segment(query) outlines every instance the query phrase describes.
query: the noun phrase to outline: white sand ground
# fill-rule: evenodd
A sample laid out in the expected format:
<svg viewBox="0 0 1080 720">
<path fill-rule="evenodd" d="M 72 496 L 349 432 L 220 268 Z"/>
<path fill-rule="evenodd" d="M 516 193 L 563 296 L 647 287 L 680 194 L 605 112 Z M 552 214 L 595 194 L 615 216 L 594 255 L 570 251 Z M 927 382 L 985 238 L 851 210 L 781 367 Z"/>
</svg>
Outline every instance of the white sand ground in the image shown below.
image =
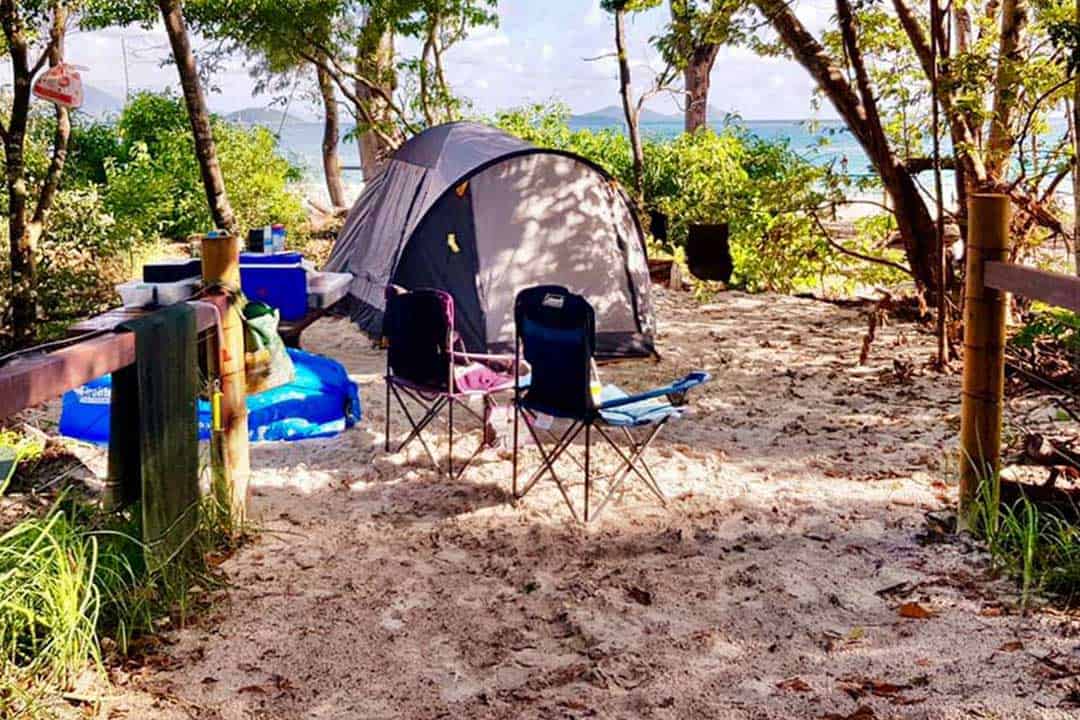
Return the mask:
<svg viewBox="0 0 1080 720">
<path fill-rule="evenodd" d="M 892 324 L 880 331 L 867 368 L 857 363 L 867 319 L 859 312 L 808 300 L 726 293 L 707 306 L 659 291 L 661 362 L 605 368 L 604 379 L 637 389 L 700 367 L 715 377 L 696 397 L 697 416 L 671 426 L 651 455 L 671 505 L 660 509 L 638 482 L 590 528 L 573 524 L 553 483 L 545 482 L 516 506 L 509 504 L 510 462 L 492 450 L 457 483 L 438 479 L 418 449 L 394 456 L 383 453 L 382 356 L 343 320 L 322 321 L 304 336 L 307 348 L 337 357 L 363 384 L 364 422 L 335 440 L 257 446 L 252 511 L 265 531 L 224 565 L 233 584 L 212 612 L 165 636 L 160 653 L 142 666 L 115 667 L 99 711 L 101 718 L 336 718 L 1076 718 L 1080 708 L 1066 701 L 1080 674 L 1080 621 L 1046 609 L 1021 618 L 1011 584 L 989 578 L 985 558 L 966 543 L 921 544 L 926 512 L 952 507 L 955 493 L 943 464 L 957 431 L 958 379 L 925 370 L 934 343 L 910 325 Z M 924 610 L 928 618 L 902 618 L 904 604 Z M 476 432 L 459 444 L 462 457 L 476 445 Z"/>
</svg>

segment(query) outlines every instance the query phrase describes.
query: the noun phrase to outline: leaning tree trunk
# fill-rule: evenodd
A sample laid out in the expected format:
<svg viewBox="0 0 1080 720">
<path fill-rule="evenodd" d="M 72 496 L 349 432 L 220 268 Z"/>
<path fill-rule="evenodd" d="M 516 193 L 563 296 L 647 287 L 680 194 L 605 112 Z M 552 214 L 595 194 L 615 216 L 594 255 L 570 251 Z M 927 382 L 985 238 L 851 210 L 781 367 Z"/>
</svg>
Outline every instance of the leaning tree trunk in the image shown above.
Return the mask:
<svg viewBox="0 0 1080 720">
<path fill-rule="evenodd" d="M 340 132 L 339 127 L 339 111 L 335 84 L 328 71 L 321 66 L 316 66 L 317 77 L 324 108 L 324 130 L 322 144 L 322 156 L 326 183 L 331 205 L 335 208 L 345 207 L 346 203 L 345 190 L 342 177 L 338 148 Z"/>
<path fill-rule="evenodd" d="M 908 171 L 889 145 L 874 99 L 873 90 L 848 26 L 845 35 L 845 49 L 854 65 L 858 90 L 849 83 L 845 70 L 833 61 L 827 50 L 807 31 L 785 0 L 753 0 L 795 58 L 809 73 L 832 103 L 873 164 L 892 202 L 899 233 L 903 241 L 909 266 L 916 283 L 932 295 L 937 288 L 935 223 L 912 173 Z M 838 15 L 850 14 L 850 8 L 846 2 L 837 2 Z"/>
<path fill-rule="evenodd" d="M 1072 172 L 1073 192 L 1074 196 L 1073 237 L 1073 247 L 1075 262 L 1075 273 L 1080 277 L 1080 75 L 1074 83 L 1072 115 L 1072 137 L 1074 153 Z M 1077 17 L 1080 18 L 1080 0 L 1076 0 L 1076 7 Z"/>
<path fill-rule="evenodd" d="M 632 98 L 631 73 L 626 45 L 625 12 L 621 7 L 615 11 L 615 37 L 618 60 L 620 93 L 631 146 L 634 181 L 634 198 L 637 204 L 638 213 L 644 211 L 644 154 L 640 136 L 639 117 L 638 111 Z"/>
<path fill-rule="evenodd" d="M 691 134 L 708 123 L 708 99 L 710 88 L 710 76 L 720 45 L 710 43 L 695 48 L 684 72 L 684 82 L 687 102 L 684 117 L 684 130 Z"/>
<path fill-rule="evenodd" d="M 210 116 L 199 80 L 197 67 L 179 0 L 158 0 L 158 6 L 161 11 L 178 71 L 194 139 L 195 149 L 211 215 L 216 226 L 232 233 L 237 233 L 236 220 L 228 199 L 211 128 Z"/>
</svg>

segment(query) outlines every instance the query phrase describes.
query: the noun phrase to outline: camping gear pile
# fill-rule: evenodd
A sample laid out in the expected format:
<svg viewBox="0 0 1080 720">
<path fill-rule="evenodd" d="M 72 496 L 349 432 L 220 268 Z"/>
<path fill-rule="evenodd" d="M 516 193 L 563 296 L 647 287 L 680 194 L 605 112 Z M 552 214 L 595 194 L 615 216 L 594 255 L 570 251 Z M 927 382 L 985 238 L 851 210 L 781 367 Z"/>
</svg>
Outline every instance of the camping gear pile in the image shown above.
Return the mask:
<svg viewBox="0 0 1080 720">
<path fill-rule="evenodd" d="M 241 253 L 241 289 L 249 299 L 263 302 L 278 310 L 282 321 L 299 321 L 312 309 L 325 309 L 340 301 L 347 291 L 352 276 L 342 273 L 320 272 L 298 252 L 287 252 L 283 250 L 284 226 L 275 225 L 252 232 L 271 239 L 258 251 Z M 172 258 L 145 264 L 142 279 L 117 285 L 124 307 L 165 306 L 191 298 L 198 290 L 201 278 L 201 264 L 198 258 Z"/>
</svg>

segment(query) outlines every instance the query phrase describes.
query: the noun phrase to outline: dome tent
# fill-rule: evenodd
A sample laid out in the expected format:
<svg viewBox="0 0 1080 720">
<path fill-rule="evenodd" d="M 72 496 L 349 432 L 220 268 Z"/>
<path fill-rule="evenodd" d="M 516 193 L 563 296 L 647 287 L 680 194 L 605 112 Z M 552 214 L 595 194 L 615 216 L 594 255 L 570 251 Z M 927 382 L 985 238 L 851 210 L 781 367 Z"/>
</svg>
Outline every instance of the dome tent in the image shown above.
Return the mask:
<svg viewBox="0 0 1080 720">
<path fill-rule="evenodd" d="M 644 236 L 628 197 L 605 171 L 587 159 L 568 152 L 538 148 L 497 129 L 477 123 L 459 122 L 432 127 L 412 138 L 393 154 L 384 170 L 370 182 L 349 213 L 325 269 L 354 275 L 345 304 L 359 327 L 376 336 L 381 332 L 386 286 L 392 283 L 411 289 L 425 287 L 445 290 L 455 296 L 456 326 L 468 351 L 505 352 L 513 349 L 513 302 L 520 289 L 541 284 L 558 284 L 586 297 L 596 310 L 597 356 L 604 358 L 644 357 L 654 354 L 652 310 Z"/>
</svg>

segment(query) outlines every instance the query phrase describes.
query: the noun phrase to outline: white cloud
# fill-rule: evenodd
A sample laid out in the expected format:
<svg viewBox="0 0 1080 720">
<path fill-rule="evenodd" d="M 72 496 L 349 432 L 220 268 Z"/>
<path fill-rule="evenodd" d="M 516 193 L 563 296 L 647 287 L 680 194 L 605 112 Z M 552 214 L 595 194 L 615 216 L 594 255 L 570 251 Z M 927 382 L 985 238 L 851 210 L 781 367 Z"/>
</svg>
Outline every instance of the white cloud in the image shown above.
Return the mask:
<svg viewBox="0 0 1080 720">
<path fill-rule="evenodd" d="M 593 26 L 598 25 L 604 21 L 604 12 L 600 5 L 600 0 L 593 0 L 590 8 L 584 19 L 584 23 L 589 26 Z"/>
<path fill-rule="evenodd" d="M 551 59 L 554 54 L 554 50 L 553 46 L 549 43 L 544 43 L 542 48 L 541 55 L 542 59 L 546 61 Z"/>
</svg>

